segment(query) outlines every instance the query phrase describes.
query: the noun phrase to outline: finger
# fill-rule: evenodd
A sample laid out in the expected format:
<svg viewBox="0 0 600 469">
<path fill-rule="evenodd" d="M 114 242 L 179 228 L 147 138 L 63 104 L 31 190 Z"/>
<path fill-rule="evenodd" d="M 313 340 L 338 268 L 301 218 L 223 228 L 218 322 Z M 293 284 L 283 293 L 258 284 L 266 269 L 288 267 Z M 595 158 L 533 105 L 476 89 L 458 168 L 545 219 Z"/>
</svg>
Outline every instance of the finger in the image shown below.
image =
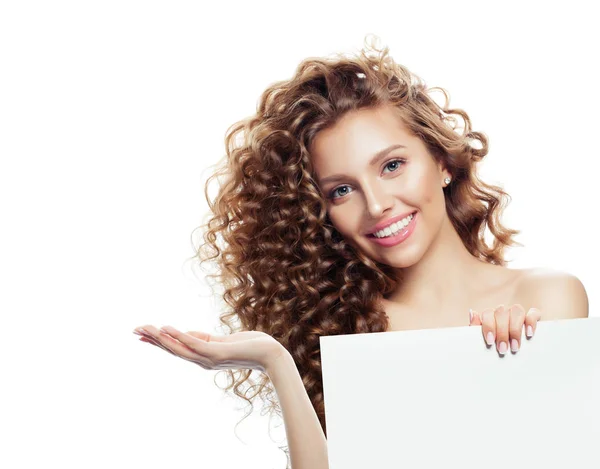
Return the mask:
<svg viewBox="0 0 600 469">
<path fill-rule="evenodd" d="M 170 353 L 174 355 L 175 355 L 172 351 L 165 347 L 161 344 L 149 339 L 145 337 L 140 337 L 139 340 L 145 342 L 149 343 Z"/>
<path fill-rule="evenodd" d="M 160 342 L 155 338 L 156 332 L 152 332 L 153 326 L 147 325 L 146 324 L 145 328 L 139 327 L 134 329 L 133 333 L 141 336 L 140 340 L 151 343 L 158 346 L 161 346 Z"/>
<path fill-rule="evenodd" d="M 224 336 L 212 335 L 208 333 L 201 331 L 187 331 L 186 334 L 190 335 L 203 341 L 208 342 L 225 342 L 228 336 Z"/>
<path fill-rule="evenodd" d="M 488 346 L 493 345 L 495 340 L 496 334 L 496 326 L 493 309 L 486 309 L 481 312 L 482 324 L 482 333 L 485 340 Z"/>
<path fill-rule="evenodd" d="M 143 336 L 139 338 L 139 340 L 145 342 L 155 345 L 159 346 L 159 344 L 155 341 L 154 340 Z"/>
<path fill-rule="evenodd" d="M 198 358 L 194 351 L 189 348 L 170 335 L 160 331 L 155 327 L 151 325 L 146 325 L 144 328 L 146 332 L 146 337 L 156 342 L 158 346 L 169 352 L 182 358 L 194 361 Z"/>
<path fill-rule="evenodd" d="M 510 307 L 509 312 L 509 329 L 510 347 L 512 352 L 515 353 L 520 349 L 521 344 L 522 334 L 525 317 L 525 309 L 519 304 L 515 304 Z"/>
<path fill-rule="evenodd" d="M 134 334 L 140 335 L 145 336 L 143 335 L 148 335 L 148 329 L 150 329 L 154 326 L 150 325 L 143 325 L 145 326 L 140 326 L 135 328 L 133 331 Z"/>
<path fill-rule="evenodd" d="M 530 308 L 525 317 L 526 335 L 529 339 L 534 335 L 537 327 L 537 322 L 541 320 L 541 311 L 536 308 Z"/>
<path fill-rule="evenodd" d="M 163 335 L 165 335 L 182 344 L 201 358 L 207 359 L 211 362 L 219 361 L 222 344 L 217 341 L 211 342 L 203 339 L 203 334 L 208 335 L 207 339 L 214 339 L 214 337 L 209 334 L 200 332 L 196 333 L 201 337 L 191 335 L 177 330 L 170 326 L 163 326 L 161 329 Z"/>
<path fill-rule="evenodd" d="M 496 341 L 498 353 L 501 355 L 504 355 L 508 349 L 509 339 L 509 327 L 510 315 L 507 308 L 503 305 L 499 305 L 494 312 L 496 327 Z"/>
<path fill-rule="evenodd" d="M 481 325 L 482 323 L 480 314 L 476 311 L 472 309 L 469 310 L 470 315 L 470 319 L 469 326 L 472 326 Z"/>
<path fill-rule="evenodd" d="M 226 335 L 212 335 L 205 332 L 199 331 L 187 331 L 186 333 L 207 342 L 216 342 L 225 343 L 238 342 L 242 337 L 245 339 L 251 339 L 257 337 L 259 337 L 265 333 L 253 330 L 248 331 L 238 331 L 234 333 Z"/>
</svg>

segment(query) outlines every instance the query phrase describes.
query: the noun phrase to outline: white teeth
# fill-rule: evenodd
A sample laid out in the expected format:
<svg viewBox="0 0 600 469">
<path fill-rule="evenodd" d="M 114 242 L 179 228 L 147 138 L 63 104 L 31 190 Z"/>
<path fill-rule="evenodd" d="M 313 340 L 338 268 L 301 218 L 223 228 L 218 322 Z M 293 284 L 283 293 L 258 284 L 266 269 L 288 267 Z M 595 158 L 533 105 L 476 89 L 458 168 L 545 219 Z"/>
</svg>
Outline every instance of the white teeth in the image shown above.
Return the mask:
<svg viewBox="0 0 600 469">
<path fill-rule="evenodd" d="M 373 233 L 375 237 L 380 238 L 389 236 L 394 235 L 403 228 L 410 223 L 414 215 L 412 214 L 398 222 L 394 223 L 382 230 Z"/>
</svg>

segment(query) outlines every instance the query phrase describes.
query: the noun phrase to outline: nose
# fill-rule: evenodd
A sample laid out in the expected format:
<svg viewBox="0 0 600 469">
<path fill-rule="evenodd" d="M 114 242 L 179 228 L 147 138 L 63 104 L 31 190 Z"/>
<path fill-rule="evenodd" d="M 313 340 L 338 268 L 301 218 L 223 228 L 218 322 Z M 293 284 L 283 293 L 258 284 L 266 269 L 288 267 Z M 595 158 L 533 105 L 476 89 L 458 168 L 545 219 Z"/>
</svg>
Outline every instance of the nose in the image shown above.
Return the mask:
<svg viewBox="0 0 600 469">
<path fill-rule="evenodd" d="M 393 196 L 387 192 L 384 187 L 375 185 L 369 187 L 364 189 L 365 199 L 368 213 L 372 219 L 380 218 L 383 213 L 393 207 Z"/>
</svg>

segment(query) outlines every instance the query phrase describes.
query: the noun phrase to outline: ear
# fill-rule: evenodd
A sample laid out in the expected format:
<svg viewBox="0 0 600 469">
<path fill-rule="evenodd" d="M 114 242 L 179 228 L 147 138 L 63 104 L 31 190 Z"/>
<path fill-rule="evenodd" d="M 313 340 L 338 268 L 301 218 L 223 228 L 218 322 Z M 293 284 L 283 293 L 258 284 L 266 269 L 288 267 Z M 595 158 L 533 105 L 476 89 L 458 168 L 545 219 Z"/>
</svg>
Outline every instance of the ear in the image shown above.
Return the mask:
<svg viewBox="0 0 600 469">
<path fill-rule="evenodd" d="M 451 177 L 451 175 L 450 173 L 445 166 L 443 162 L 439 162 L 437 166 L 438 166 L 438 172 L 439 170 L 441 180 L 443 180 L 447 177 Z"/>
</svg>

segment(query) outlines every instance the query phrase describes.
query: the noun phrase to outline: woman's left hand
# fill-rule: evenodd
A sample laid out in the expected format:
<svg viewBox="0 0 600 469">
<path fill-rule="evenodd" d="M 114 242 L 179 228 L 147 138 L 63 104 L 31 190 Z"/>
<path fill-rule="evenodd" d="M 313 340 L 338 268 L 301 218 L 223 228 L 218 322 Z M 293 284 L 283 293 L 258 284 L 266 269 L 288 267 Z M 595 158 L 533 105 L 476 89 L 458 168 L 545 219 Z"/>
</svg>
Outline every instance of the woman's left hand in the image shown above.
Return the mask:
<svg viewBox="0 0 600 469">
<path fill-rule="evenodd" d="M 521 344 L 523 326 L 526 326 L 526 335 L 530 339 L 536 331 L 537 323 L 541 318 L 541 311 L 536 308 L 531 308 L 526 313 L 524 308 L 519 304 L 513 304 L 508 310 L 503 304 L 495 308 L 486 309 L 479 313 L 470 309 L 470 326 L 475 325 L 481 325 L 483 336 L 487 344 L 491 346 L 495 340 L 498 353 L 503 355 L 507 352 L 509 342 L 512 353 L 516 353 L 519 349 Z"/>
</svg>

